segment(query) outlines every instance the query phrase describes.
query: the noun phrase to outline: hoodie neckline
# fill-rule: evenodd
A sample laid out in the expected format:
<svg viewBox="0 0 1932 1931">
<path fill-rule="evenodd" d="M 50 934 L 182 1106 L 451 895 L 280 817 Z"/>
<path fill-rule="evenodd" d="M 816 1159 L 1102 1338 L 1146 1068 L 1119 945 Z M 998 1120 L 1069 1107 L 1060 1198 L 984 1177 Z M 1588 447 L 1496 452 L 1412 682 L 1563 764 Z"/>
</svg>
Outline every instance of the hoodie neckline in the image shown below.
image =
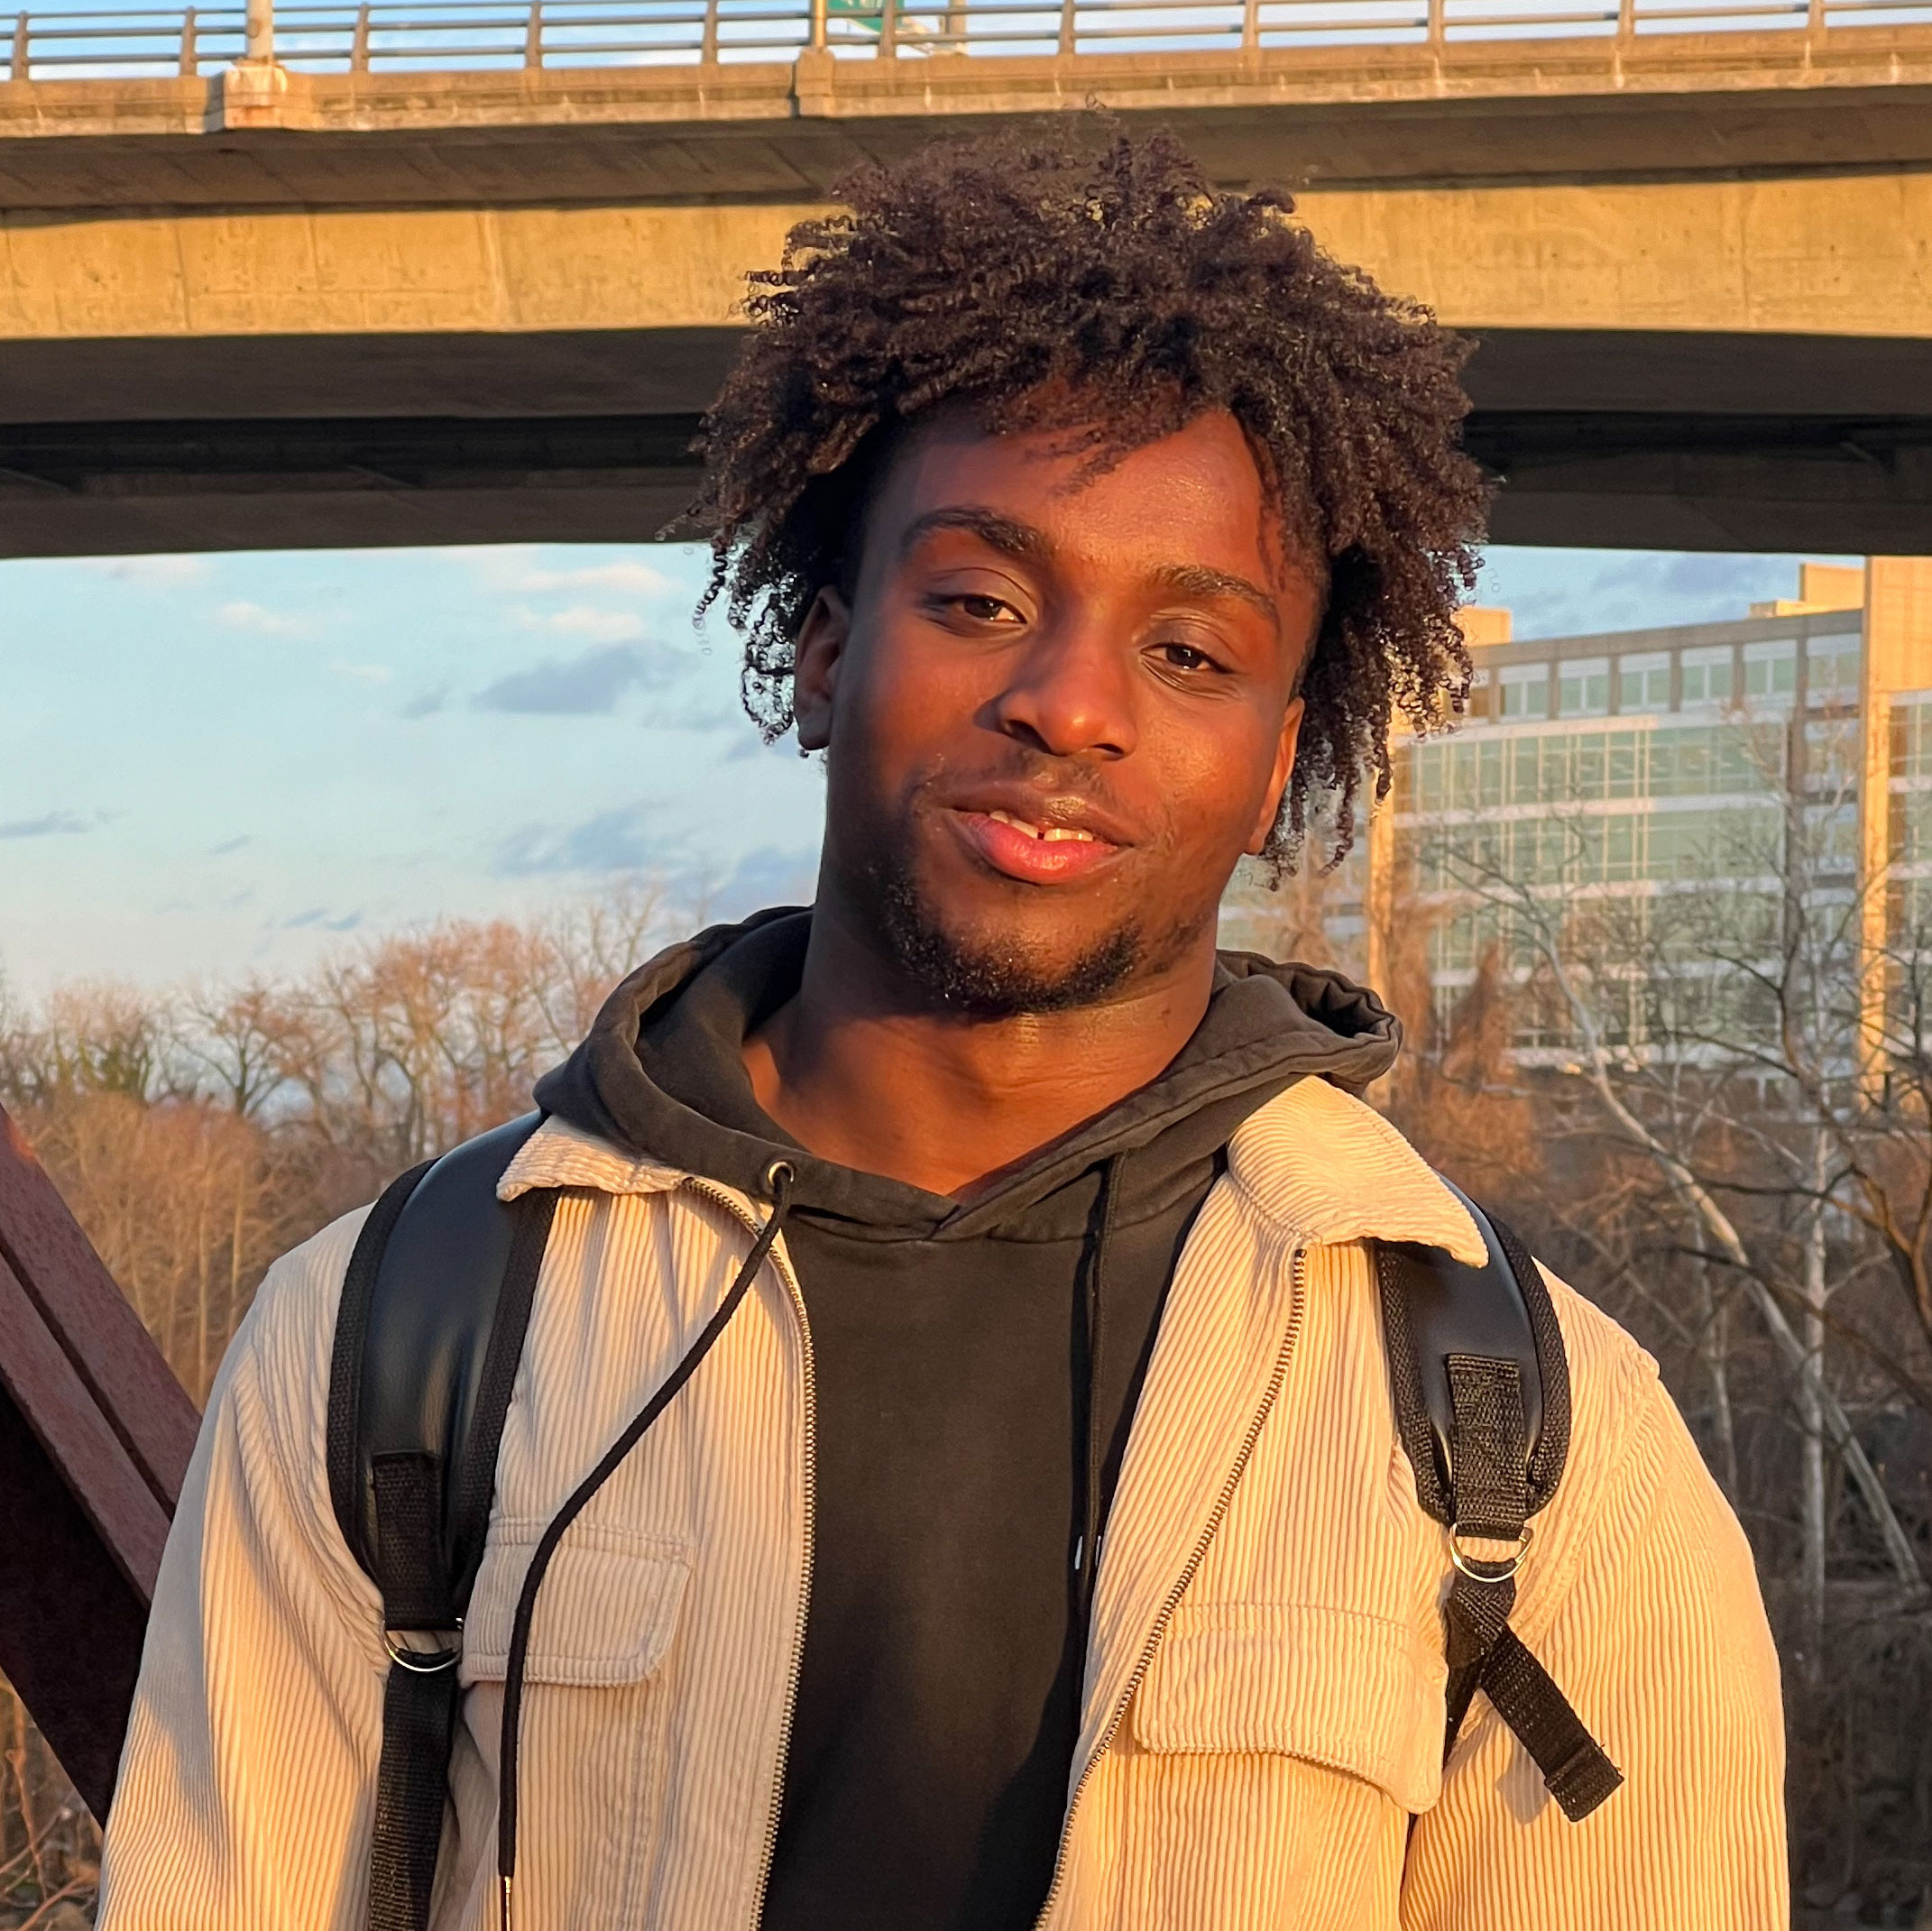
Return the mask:
<svg viewBox="0 0 1932 1931">
<path fill-rule="evenodd" d="M 1298 1080 L 1314 1077 L 1355 1094 L 1391 1065 L 1400 1046 L 1400 1025 L 1374 996 L 1331 971 L 1235 952 L 1221 953 L 1208 1011 L 1193 1035 L 1163 1072 L 966 1203 L 821 1159 L 801 1146 L 759 1108 L 741 1060 L 742 1039 L 796 990 L 810 927 L 810 912 L 787 906 L 704 932 L 652 959 L 617 987 L 572 1058 L 540 1081 L 536 1095 L 544 1110 L 635 1155 L 752 1191 L 769 1160 L 779 1153 L 796 1168 L 793 1211 L 857 1238 L 934 1239 L 1064 1237 L 1085 1215 L 1085 1201 L 1059 1198 L 1109 1158 L 1134 1153 L 1135 1197 L 1120 1204 L 1127 1221 L 1161 1210 L 1251 1112 Z"/>
</svg>

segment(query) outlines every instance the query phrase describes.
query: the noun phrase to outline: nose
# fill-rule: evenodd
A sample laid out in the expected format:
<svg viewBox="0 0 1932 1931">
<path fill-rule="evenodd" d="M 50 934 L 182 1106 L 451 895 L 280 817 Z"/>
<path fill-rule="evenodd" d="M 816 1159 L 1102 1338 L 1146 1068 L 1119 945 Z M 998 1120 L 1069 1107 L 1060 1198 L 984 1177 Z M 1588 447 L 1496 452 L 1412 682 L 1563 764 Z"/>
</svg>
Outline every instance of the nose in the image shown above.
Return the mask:
<svg viewBox="0 0 1932 1931">
<path fill-rule="evenodd" d="M 1131 666 L 1116 636 L 1099 624 L 1062 625 L 1036 633 L 1016 657 L 1008 680 L 993 704 L 995 729 L 1033 749 L 1054 757 L 1117 759 L 1130 754 L 1138 737 L 1134 714 Z"/>
</svg>

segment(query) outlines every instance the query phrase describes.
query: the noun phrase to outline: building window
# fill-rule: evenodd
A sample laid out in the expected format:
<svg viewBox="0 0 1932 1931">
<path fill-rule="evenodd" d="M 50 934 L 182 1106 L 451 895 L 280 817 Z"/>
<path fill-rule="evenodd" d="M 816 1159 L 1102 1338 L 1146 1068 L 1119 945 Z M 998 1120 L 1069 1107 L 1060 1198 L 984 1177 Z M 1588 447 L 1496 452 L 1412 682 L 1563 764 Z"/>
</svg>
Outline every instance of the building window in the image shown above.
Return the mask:
<svg viewBox="0 0 1932 1931">
<path fill-rule="evenodd" d="M 1619 705 L 1623 712 L 1668 711 L 1670 702 L 1670 661 L 1667 652 L 1622 657 L 1619 661 Z"/>
<path fill-rule="evenodd" d="M 1826 708 L 1848 708 L 1856 706 L 1860 700 L 1861 639 L 1856 634 L 1843 634 L 1811 638 L 1807 646 L 1808 703 Z"/>
<path fill-rule="evenodd" d="M 1932 702 L 1894 703 L 1891 709 L 1891 774 L 1900 778 L 1932 775 Z"/>
<path fill-rule="evenodd" d="M 1794 694 L 1796 679 L 1796 645 L 1790 640 L 1746 644 L 1744 648 L 1744 694 L 1749 699 L 1775 699 Z"/>
<path fill-rule="evenodd" d="M 1500 673 L 1501 694 L 1501 715 L 1504 718 L 1543 718 L 1549 715 L 1550 677 L 1548 665 L 1504 667 Z"/>
<path fill-rule="evenodd" d="M 1609 707 L 1610 666 L 1608 658 L 1566 662 L 1559 667 L 1559 709 L 1563 716 L 1606 715 Z"/>
<path fill-rule="evenodd" d="M 1682 703 L 1686 708 L 1695 705 L 1728 703 L 1733 695 L 1733 673 L 1732 652 L 1726 646 L 1684 650 L 1681 658 Z"/>
</svg>

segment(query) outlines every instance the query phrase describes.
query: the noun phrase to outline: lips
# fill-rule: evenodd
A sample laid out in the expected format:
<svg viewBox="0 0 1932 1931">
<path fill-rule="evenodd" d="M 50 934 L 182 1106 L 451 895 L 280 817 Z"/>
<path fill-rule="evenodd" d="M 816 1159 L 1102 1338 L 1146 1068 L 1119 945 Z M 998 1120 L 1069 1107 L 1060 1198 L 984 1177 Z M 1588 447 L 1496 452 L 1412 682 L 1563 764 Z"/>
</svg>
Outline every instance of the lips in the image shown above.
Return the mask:
<svg viewBox="0 0 1932 1931">
<path fill-rule="evenodd" d="M 950 814 L 970 847 L 994 869 L 1021 881 L 1043 884 L 1064 883 L 1085 878 L 1117 856 L 1122 847 L 1089 828 L 1026 819 L 1004 808 L 957 809 Z"/>
</svg>

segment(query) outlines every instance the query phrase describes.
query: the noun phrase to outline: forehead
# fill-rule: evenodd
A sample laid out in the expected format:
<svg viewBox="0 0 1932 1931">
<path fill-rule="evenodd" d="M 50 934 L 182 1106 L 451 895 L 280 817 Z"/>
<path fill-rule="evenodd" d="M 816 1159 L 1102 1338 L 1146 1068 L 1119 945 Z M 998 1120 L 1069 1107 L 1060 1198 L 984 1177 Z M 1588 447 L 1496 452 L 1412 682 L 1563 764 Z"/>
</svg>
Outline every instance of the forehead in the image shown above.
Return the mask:
<svg viewBox="0 0 1932 1931">
<path fill-rule="evenodd" d="M 902 534 L 922 518 L 955 503 L 989 510 L 1041 532 L 1057 559 L 1114 570 L 1188 564 L 1222 567 L 1283 589 L 1299 572 L 1247 438 L 1231 415 L 1205 412 L 1179 430 L 1095 463 L 1093 449 L 1080 447 L 1083 433 L 1057 428 L 995 434 L 963 412 L 950 412 L 914 426 L 895 448 L 874 491 L 866 538 L 891 558 Z"/>
</svg>

